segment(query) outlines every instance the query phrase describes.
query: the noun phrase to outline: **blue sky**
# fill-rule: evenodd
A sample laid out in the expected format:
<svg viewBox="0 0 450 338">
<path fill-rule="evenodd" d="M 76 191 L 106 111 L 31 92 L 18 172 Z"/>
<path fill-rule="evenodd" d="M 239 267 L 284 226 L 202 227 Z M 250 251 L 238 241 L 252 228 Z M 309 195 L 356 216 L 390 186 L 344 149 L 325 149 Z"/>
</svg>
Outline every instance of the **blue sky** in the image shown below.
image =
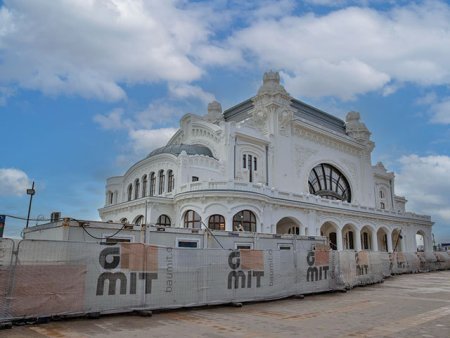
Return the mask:
<svg viewBox="0 0 450 338">
<path fill-rule="evenodd" d="M 342 118 L 350 110 L 360 111 L 376 145 L 372 159 L 374 165 L 379 160 L 396 173 L 396 193 L 408 197 L 408 210 L 432 215 L 436 240 L 450 242 L 450 4 L 442 1 L 330 1 L 326 0 L 294 1 L 150 1 L 18 0 L 0 2 L 0 127 L 2 138 L 0 145 L 0 213 L 26 216 L 29 199 L 24 193 L 34 179 L 37 192 L 33 202 L 32 217 L 47 217 L 53 210 L 75 218 L 98 219 L 97 209 L 103 205 L 105 178 L 122 174 L 130 165 L 166 142 L 178 126 L 179 117 L 189 112 L 204 114 L 209 101 L 217 99 L 225 109 L 254 95 L 261 82 L 263 72 L 270 69 L 279 71 L 286 89 L 293 96 Z M 8 218 L 5 231 L 6 236 L 18 236 L 25 223 Z"/>
</svg>

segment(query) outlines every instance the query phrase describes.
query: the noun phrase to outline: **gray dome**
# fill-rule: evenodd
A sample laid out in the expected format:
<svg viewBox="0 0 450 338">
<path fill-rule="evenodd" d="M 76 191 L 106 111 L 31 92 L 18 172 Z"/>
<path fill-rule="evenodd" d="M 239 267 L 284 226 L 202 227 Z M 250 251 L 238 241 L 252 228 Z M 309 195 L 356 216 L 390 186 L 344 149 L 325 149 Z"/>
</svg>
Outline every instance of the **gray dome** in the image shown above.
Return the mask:
<svg viewBox="0 0 450 338">
<path fill-rule="evenodd" d="M 214 157 L 211 151 L 208 147 L 201 145 L 178 144 L 174 144 L 172 145 L 167 145 L 156 149 L 151 152 L 147 157 L 148 158 L 160 154 L 171 154 L 176 156 L 180 155 L 183 150 L 189 155 L 202 155 L 214 158 Z"/>
</svg>

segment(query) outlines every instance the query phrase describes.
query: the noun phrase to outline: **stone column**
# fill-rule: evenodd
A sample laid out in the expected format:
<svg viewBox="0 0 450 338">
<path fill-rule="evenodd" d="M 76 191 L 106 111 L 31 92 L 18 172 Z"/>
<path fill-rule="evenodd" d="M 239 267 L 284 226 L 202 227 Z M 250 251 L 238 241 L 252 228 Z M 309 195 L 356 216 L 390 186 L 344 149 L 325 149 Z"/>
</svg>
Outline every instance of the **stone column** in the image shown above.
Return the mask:
<svg viewBox="0 0 450 338">
<path fill-rule="evenodd" d="M 228 231 L 233 231 L 233 215 L 227 215 L 226 217 L 225 230 Z"/>
<path fill-rule="evenodd" d="M 300 229 L 300 236 L 305 236 L 305 226 L 301 225 L 298 225 Z"/>
<path fill-rule="evenodd" d="M 391 232 L 387 234 L 387 248 L 388 252 L 392 252 L 393 248 L 392 239 L 392 232 Z"/>
<path fill-rule="evenodd" d="M 355 250 L 359 252 L 360 250 L 361 252 L 361 233 L 360 229 L 356 227 L 355 232 L 354 245 L 355 243 Z"/>
<path fill-rule="evenodd" d="M 371 236 L 372 242 L 372 251 L 378 251 L 378 240 L 377 233 L 372 232 Z"/>
<path fill-rule="evenodd" d="M 338 251 L 342 251 L 343 250 L 342 235 L 342 230 L 338 228 L 337 230 L 336 228 L 336 239 L 337 249 Z"/>
</svg>

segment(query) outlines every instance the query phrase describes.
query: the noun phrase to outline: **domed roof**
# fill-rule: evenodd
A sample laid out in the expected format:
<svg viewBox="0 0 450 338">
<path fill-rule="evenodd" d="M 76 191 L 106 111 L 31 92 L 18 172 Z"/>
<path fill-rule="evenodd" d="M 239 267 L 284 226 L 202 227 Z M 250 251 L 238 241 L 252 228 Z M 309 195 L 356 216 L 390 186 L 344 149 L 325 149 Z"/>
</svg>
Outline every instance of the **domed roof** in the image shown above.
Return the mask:
<svg viewBox="0 0 450 338">
<path fill-rule="evenodd" d="M 147 157 L 148 158 L 160 154 L 171 154 L 176 156 L 180 155 L 183 150 L 189 155 L 202 155 L 210 157 L 214 157 L 211 151 L 208 147 L 201 145 L 178 144 L 173 144 L 171 145 L 167 145 L 156 149 L 151 152 Z"/>
</svg>

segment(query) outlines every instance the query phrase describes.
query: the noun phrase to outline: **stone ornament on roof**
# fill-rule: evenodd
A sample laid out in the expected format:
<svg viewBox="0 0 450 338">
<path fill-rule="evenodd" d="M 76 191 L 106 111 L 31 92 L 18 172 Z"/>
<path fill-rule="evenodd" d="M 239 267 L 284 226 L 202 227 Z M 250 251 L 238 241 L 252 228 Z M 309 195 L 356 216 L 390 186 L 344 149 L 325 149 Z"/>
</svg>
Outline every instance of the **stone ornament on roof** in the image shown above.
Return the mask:
<svg viewBox="0 0 450 338">
<path fill-rule="evenodd" d="M 363 143 L 367 143 L 370 139 L 371 134 L 365 124 L 360 121 L 360 113 L 358 112 L 352 111 L 346 114 L 346 131 L 348 135 L 359 141 Z"/>
<path fill-rule="evenodd" d="M 257 94 L 253 99 L 254 109 L 251 114 L 252 119 L 249 124 L 249 126 L 257 128 L 264 134 L 269 134 L 274 133 L 277 128 L 279 127 L 280 133 L 287 136 L 289 133 L 289 126 L 293 116 L 290 105 L 291 99 L 292 99 L 285 89 L 280 83 L 280 76 L 278 72 L 270 71 L 264 74 L 263 79 L 263 83 L 259 89 Z"/>
<path fill-rule="evenodd" d="M 262 95 L 267 94 L 272 95 L 277 94 L 281 94 L 289 96 L 289 95 L 285 89 L 280 83 L 280 76 L 278 72 L 271 71 L 264 73 L 263 80 L 263 84 L 259 89 L 257 95 Z"/>
<path fill-rule="evenodd" d="M 208 121 L 213 123 L 222 121 L 224 120 L 222 112 L 222 108 L 221 104 L 217 101 L 214 100 L 208 104 L 208 112 L 205 118 Z"/>
</svg>

